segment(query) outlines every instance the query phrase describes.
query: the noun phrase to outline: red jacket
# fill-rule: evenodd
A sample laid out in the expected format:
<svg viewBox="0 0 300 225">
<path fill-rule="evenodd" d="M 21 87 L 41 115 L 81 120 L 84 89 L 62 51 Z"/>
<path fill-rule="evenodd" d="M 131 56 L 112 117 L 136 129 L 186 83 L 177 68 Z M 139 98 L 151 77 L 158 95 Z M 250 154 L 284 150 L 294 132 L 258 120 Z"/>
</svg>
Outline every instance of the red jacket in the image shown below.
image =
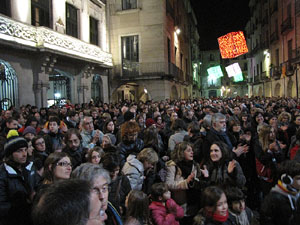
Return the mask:
<svg viewBox="0 0 300 225">
<path fill-rule="evenodd" d="M 151 212 L 151 216 L 153 220 L 156 225 L 179 225 L 179 222 L 176 220 L 181 218 L 184 216 L 184 212 L 183 208 L 176 204 L 176 202 L 172 199 L 167 200 L 165 207 L 161 202 L 154 201 L 150 204 L 149 208 Z"/>
</svg>

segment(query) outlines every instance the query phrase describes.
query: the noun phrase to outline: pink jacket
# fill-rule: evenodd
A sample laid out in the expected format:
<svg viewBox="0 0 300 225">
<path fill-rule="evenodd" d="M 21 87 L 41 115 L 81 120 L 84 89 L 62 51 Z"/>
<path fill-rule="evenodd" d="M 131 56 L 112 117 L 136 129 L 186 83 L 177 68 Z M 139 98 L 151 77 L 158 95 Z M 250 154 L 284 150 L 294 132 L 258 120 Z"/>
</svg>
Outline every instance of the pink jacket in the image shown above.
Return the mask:
<svg viewBox="0 0 300 225">
<path fill-rule="evenodd" d="M 179 225 L 179 222 L 175 219 L 179 219 L 184 216 L 184 212 L 183 208 L 176 204 L 176 202 L 172 199 L 167 200 L 165 207 L 161 202 L 158 202 L 154 201 L 150 204 L 149 209 L 150 209 L 152 218 L 156 225 Z"/>
</svg>

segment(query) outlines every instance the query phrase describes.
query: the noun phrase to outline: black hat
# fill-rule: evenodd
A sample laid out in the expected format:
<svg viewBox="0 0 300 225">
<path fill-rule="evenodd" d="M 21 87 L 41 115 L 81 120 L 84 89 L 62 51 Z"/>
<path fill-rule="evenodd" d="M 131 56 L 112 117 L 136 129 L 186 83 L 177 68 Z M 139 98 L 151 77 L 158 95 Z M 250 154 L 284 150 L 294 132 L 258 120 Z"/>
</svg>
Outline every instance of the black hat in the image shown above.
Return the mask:
<svg viewBox="0 0 300 225">
<path fill-rule="evenodd" d="M 13 136 L 9 138 L 4 146 L 4 156 L 8 157 L 9 156 L 14 152 L 21 148 L 25 147 L 29 147 L 28 146 L 27 140 L 22 137 L 17 136 Z"/>
<path fill-rule="evenodd" d="M 134 113 L 130 112 L 131 111 L 126 111 L 124 115 L 124 122 L 131 121 L 129 120 L 134 119 Z"/>
</svg>

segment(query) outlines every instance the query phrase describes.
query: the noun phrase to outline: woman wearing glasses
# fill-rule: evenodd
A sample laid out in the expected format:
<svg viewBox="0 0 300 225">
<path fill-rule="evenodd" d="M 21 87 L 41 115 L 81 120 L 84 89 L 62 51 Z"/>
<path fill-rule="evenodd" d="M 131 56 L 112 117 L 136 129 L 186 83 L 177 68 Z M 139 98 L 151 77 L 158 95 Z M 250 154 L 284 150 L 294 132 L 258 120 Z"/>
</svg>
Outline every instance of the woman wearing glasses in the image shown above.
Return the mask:
<svg viewBox="0 0 300 225">
<path fill-rule="evenodd" d="M 51 153 L 47 159 L 46 159 L 44 167 L 44 177 L 43 184 L 49 184 L 54 183 L 60 180 L 69 179 L 72 171 L 72 166 L 71 161 L 69 157 L 66 153 L 62 152 L 54 152 L 56 153 Z"/>
</svg>

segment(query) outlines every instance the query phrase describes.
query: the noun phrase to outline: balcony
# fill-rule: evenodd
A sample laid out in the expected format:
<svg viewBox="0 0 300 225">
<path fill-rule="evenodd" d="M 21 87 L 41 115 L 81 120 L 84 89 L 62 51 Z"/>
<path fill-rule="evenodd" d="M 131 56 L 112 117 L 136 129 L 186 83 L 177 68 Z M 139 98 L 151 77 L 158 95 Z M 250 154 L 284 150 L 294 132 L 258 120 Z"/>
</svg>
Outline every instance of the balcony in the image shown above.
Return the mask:
<svg viewBox="0 0 300 225">
<path fill-rule="evenodd" d="M 270 75 L 269 77 L 266 71 L 265 71 L 261 73 L 261 80 L 264 81 L 269 81 L 270 79 Z"/>
<path fill-rule="evenodd" d="M 299 48 L 292 50 L 291 63 L 300 63 L 300 46 Z"/>
<path fill-rule="evenodd" d="M 289 60 L 285 62 L 284 61 L 281 65 L 282 69 L 282 74 L 286 75 L 287 76 L 293 76 L 294 74 L 294 67 L 290 60 Z"/>
<path fill-rule="evenodd" d="M 164 79 L 164 78 L 177 81 L 184 82 L 184 79 L 182 70 L 178 68 L 175 64 L 171 63 L 158 62 L 148 63 L 144 63 L 134 62 L 126 60 L 127 61 L 124 61 L 122 65 L 118 65 L 114 66 L 114 72 L 115 74 L 114 79 L 119 80 L 132 80 L 155 79 Z"/>
<path fill-rule="evenodd" d="M 166 12 L 169 16 L 170 14 L 170 16 L 174 21 L 175 18 L 174 9 L 171 4 L 169 0 L 166 0 Z"/>
<path fill-rule="evenodd" d="M 272 66 L 270 69 L 270 77 L 275 79 L 276 80 L 280 79 L 281 77 L 281 67 L 279 66 Z"/>
<path fill-rule="evenodd" d="M 293 18 L 289 17 L 285 19 L 281 25 L 281 34 L 286 34 L 293 29 L 292 20 L 292 19 Z"/>
<path fill-rule="evenodd" d="M 109 53 L 104 51 L 99 47 L 85 42 L 67 35 L 62 34 L 54 31 L 54 30 L 44 27 L 35 27 L 30 25 L 15 21 L 9 18 L 0 15 L 0 41 L 4 41 L 10 43 L 15 46 L 20 45 L 20 49 L 26 47 L 30 49 L 36 50 L 53 52 L 57 54 L 66 55 L 70 57 L 79 59 L 85 61 L 89 61 L 95 63 L 100 64 L 105 67 L 112 68 L 112 55 Z"/>
<path fill-rule="evenodd" d="M 279 40 L 278 32 L 276 31 L 272 33 L 270 37 L 270 43 L 273 43 Z"/>
</svg>

